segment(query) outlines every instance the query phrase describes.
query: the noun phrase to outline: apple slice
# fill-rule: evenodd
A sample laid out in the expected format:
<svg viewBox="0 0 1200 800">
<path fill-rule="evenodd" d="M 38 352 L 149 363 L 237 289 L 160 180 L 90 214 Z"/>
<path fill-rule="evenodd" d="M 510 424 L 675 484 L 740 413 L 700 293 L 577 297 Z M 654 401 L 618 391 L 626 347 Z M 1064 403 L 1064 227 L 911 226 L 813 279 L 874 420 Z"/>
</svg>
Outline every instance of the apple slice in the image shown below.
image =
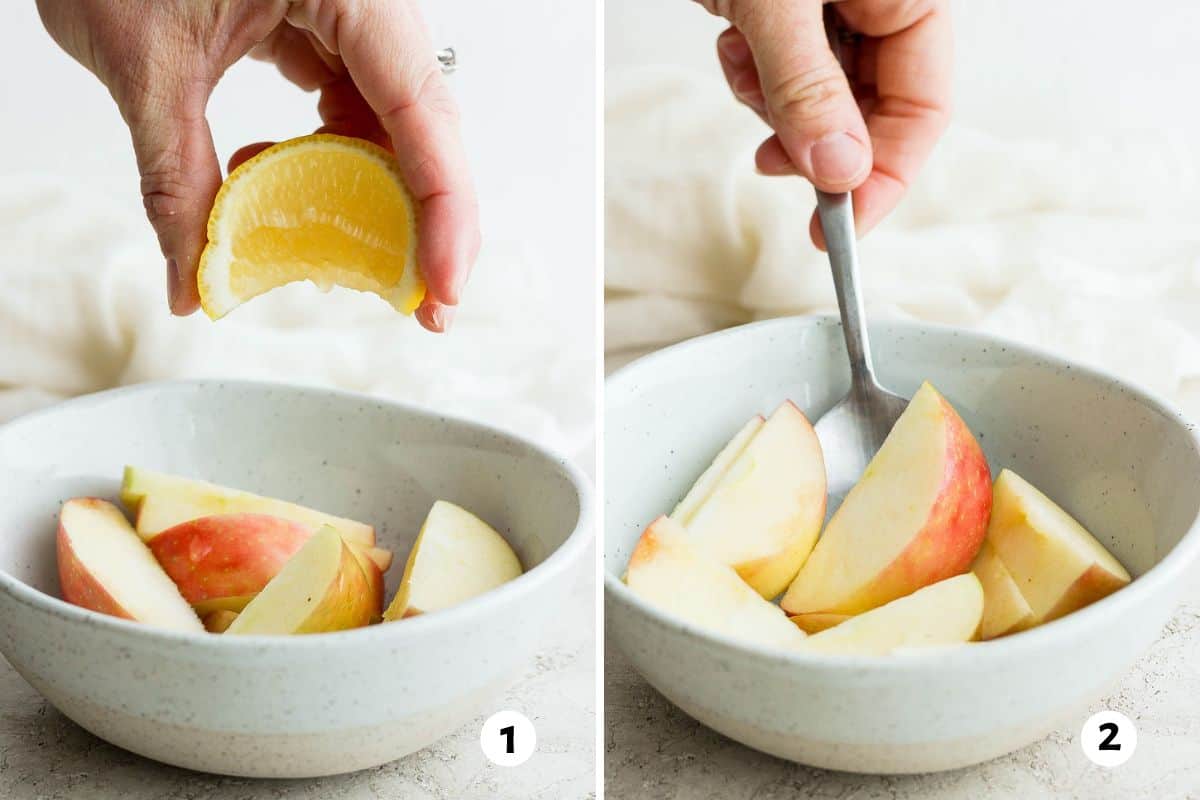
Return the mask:
<svg viewBox="0 0 1200 800">
<path fill-rule="evenodd" d="M 752 439 L 763 426 L 765 419 L 762 415 L 754 415 L 722 449 L 677 505 L 670 515 L 672 519 L 686 526 L 699 508 L 713 492 L 730 468 Z"/>
<path fill-rule="evenodd" d="M 994 489 L 995 500 L 988 537 L 1032 611 L 1034 624 L 1040 624 L 1060 617 L 1102 598 L 1131 582 L 1130 574 L 1082 525 L 1040 491 L 1007 468 L 998 476 Z"/>
<path fill-rule="evenodd" d="M 160 564 L 201 616 L 216 610 L 241 611 L 303 545 L 312 534 L 309 528 L 297 522 L 269 515 L 244 513 L 206 516 L 184 522 L 153 536 L 147 543 Z M 391 563 L 391 553 L 384 549 L 347 542 L 358 559 L 373 594 L 378 595 L 378 607 L 372 612 L 376 617 L 382 613 L 383 573 Z"/>
<path fill-rule="evenodd" d="M 857 484 L 851 489 L 781 602 L 788 614 L 827 613 L 856 615 L 969 569 L 985 536 L 992 500 L 988 464 L 975 438 L 951 405 L 927 382 L 916 393 Z"/>
<path fill-rule="evenodd" d="M 229 610 L 216 610 L 206 614 L 203 618 L 203 623 L 204 627 L 208 632 L 217 634 L 224 633 L 232 623 L 239 616 L 238 612 Z"/>
<path fill-rule="evenodd" d="M 62 507 L 56 545 L 60 583 L 63 599 L 73 604 L 98 612 L 175 630 L 201 632 L 203 628 L 198 617 L 117 507 L 106 501 L 94 498 L 78 498 L 67 501 Z"/>
<path fill-rule="evenodd" d="M 979 629 L 984 609 L 984 594 L 979 579 L 972 573 L 966 573 L 939 582 L 845 621 L 835 627 L 808 637 L 802 645 L 802 650 L 822 653 L 856 655 L 886 655 L 902 649 L 965 643 L 975 638 Z"/>
<path fill-rule="evenodd" d="M 347 540 L 370 546 L 375 544 L 375 533 L 373 527 L 360 522 L 333 516 L 292 503 L 196 480 L 174 476 L 133 467 L 126 467 L 121 490 L 122 501 L 135 517 L 137 531 L 145 541 L 167 529 L 196 518 L 222 514 L 245 513 L 265 514 L 297 522 L 313 530 L 327 524 L 338 530 Z"/>
<path fill-rule="evenodd" d="M 384 572 L 386 568 L 381 569 L 375 555 L 371 553 L 372 548 L 365 548 L 352 542 L 346 542 L 347 546 L 355 557 L 366 581 L 370 603 L 371 622 L 380 622 L 383 613 L 385 597 Z M 386 561 L 390 567 L 390 558 Z M 389 551 L 380 551 L 386 553 Z"/>
<path fill-rule="evenodd" d="M 633 592 L 652 604 L 694 625 L 747 642 L 780 647 L 793 647 L 804 640 L 805 633 L 790 622 L 778 607 L 763 598 L 739 577 L 733 568 L 705 555 L 681 526 L 669 517 L 661 516 L 644 531 L 631 556 L 624 581 Z"/>
<path fill-rule="evenodd" d="M 338 631 L 367 625 L 371 617 L 373 598 L 358 559 L 335 528 L 324 526 L 311 536 L 283 568 L 244 609 L 226 630 L 225 635 L 300 634 Z"/>
<path fill-rule="evenodd" d="M 983 588 L 985 601 L 980 638 L 987 640 L 1024 630 L 1034 625 L 1035 621 L 1033 612 L 1010 573 L 1000 558 L 989 540 L 985 540 L 971 569 L 979 579 Z"/>
<path fill-rule="evenodd" d="M 386 549 L 375 546 L 366 547 L 360 544 L 351 542 L 368 558 L 372 561 L 381 573 L 385 573 L 389 570 L 393 560 L 393 555 L 391 551 Z"/>
<path fill-rule="evenodd" d="M 813 613 L 790 616 L 792 623 L 809 634 L 814 634 L 836 626 L 847 620 L 852 618 L 849 614 L 819 613 Z"/>
<path fill-rule="evenodd" d="M 825 514 L 826 478 L 822 452 L 815 433 L 801 411 L 791 401 L 783 403 L 765 422 L 756 426 L 753 419 L 730 442 L 680 505 L 685 513 L 694 504 L 696 509 L 687 515 L 677 508 L 671 517 L 685 526 L 690 540 L 703 554 L 733 567 L 748 584 L 768 600 L 782 592 L 800 569 L 815 544 Z"/>
<path fill-rule="evenodd" d="M 187 521 L 159 533 L 147 543 L 159 563 L 179 588 L 184 597 L 203 615 L 218 608 L 238 612 L 273 578 L 312 535 L 310 529 L 296 522 L 270 515 L 241 513 L 207 516 Z"/>
<path fill-rule="evenodd" d="M 523 574 L 520 561 L 503 537 L 486 523 L 457 505 L 439 499 L 431 508 L 410 553 L 400 587 L 384 615 L 384 620 L 393 621 L 450 607 L 496 587 Z"/>
</svg>

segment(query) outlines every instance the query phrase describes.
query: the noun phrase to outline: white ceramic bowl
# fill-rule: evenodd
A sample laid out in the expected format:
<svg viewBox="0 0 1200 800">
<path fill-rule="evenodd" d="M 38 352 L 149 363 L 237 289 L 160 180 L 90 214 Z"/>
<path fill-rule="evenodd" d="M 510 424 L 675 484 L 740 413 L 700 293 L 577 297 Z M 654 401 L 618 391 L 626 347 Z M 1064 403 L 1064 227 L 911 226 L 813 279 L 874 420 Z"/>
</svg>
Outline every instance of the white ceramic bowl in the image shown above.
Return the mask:
<svg viewBox="0 0 1200 800">
<path fill-rule="evenodd" d="M 303 777 L 346 772 L 377 765 L 427 746 L 485 709 L 527 667 L 540 643 L 540 633 L 568 592 L 574 564 L 590 551 L 590 492 L 586 480 L 568 463 L 528 443 L 489 428 L 362 396 L 252 383 L 165 383 L 138 385 L 67 402 L 0 427 L 0 649 L 12 665 L 57 708 L 91 732 L 121 747 L 164 762 L 210 772 L 250 776 Z M 58 505 L 77 494 L 114 497 L 126 462 L 198 477 L 306 504 L 376 524 L 379 541 L 397 554 L 388 576 L 388 598 L 398 584 L 408 550 L 433 499 L 448 498 L 478 513 L 508 537 L 528 570 L 520 578 L 451 609 L 395 623 L 338 633 L 290 637 L 227 637 L 169 632 L 87 611 L 59 600 L 54 541 Z"/>
<path fill-rule="evenodd" d="M 1136 576 L 1131 586 L 1065 618 L 1012 637 L 951 649 L 884 658 L 795 654 L 739 644 L 664 614 L 632 594 L 619 580 L 640 531 L 653 517 L 670 509 L 729 436 L 750 416 L 791 397 L 814 420 L 846 392 L 849 378 L 839 325 L 827 318 L 789 318 L 753 324 L 686 342 L 642 359 L 611 377 L 606 387 L 605 614 L 612 638 L 647 680 L 676 705 L 703 724 L 755 749 L 813 766 L 861 772 L 906 773 L 942 770 L 978 763 L 1031 743 L 1063 723 L 1082 724 L 1081 711 L 1116 681 L 1156 638 L 1175 605 L 1187 570 L 1200 552 L 1197 516 L 1200 505 L 1200 445 L 1193 427 L 1160 401 L 1116 379 L 1014 344 L 951 329 L 911 324 L 872 325 L 871 337 L 881 383 L 909 396 L 926 377 L 948 397 L 979 437 L 994 470 L 1010 466 L 1074 513 Z"/>
</svg>

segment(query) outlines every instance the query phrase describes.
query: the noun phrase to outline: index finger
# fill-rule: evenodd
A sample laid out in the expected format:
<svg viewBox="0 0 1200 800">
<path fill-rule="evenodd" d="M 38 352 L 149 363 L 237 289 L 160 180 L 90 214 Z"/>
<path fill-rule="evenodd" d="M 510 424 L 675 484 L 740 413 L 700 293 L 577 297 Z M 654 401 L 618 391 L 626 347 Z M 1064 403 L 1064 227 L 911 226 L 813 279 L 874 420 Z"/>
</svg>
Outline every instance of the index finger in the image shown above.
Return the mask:
<svg viewBox="0 0 1200 800">
<path fill-rule="evenodd" d="M 389 135 L 404 178 L 419 205 L 417 258 L 429 293 L 426 304 L 456 305 L 479 245 L 478 209 L 459 130 L 457 107 L 446 86 L 423 23 L 411 2 L 376 3 L 353 0 L 309 0 L 293 4 L 287 19 L 312 31 L 327 49 L 340 55 L 355 83 Z"/>
<path fill-rule="evenodd" d="M 844 0 L 835 7 L 852 29 L 879 40 L 875 52 L 875 98 L 866 119 L 874 154 L 873 169 L 865 182 L 853 192 L 857 226 L 860 234 L 872 228 L 894 208 L 923 166 L 948 123 L 952 89 L 953 40 L 948 10 L 942 2 L 911 3 L 899 0 Z"/>
</svg>

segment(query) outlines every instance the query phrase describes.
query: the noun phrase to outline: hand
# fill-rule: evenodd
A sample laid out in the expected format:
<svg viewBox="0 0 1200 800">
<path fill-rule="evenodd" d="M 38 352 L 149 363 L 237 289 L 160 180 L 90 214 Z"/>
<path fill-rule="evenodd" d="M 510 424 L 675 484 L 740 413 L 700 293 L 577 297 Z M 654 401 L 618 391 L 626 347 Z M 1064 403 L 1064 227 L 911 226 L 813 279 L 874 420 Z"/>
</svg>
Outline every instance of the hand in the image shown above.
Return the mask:
<svg viewBox="0 0 1200 800">
<path fill-rule="evenodd" d="M 204 110 L 213 87 L 228 67 L 247 54 L 275 62 L 283 76 L 307 91 L 320 90 L 318 109 L 326 131 L 366 138 L 395 151 L 409 188 L 419 205 L 419 259 L 428 293 L 416 316 L 431 331 L 445 330 L 478 251 L 479 233 L 475 196 L 459 134 L 457 109 L 443 81 L 435 54 L 414 4 L 408 1 L 336 0 L 169 0 L 38 0 L 39 12 L 48 31 L 62 48 L 96 75 L 109 90 L 131 132 L 146 210 L 167 261 L 169 302 L 174 314 L 191 314 L 199 305 L 196 271 L 206 239 L 206 223 L 222 175 Z M 230 160 L 230 170 L 271 143 L 260 143 L 240 149 Z"/>
<path fill-rule="evenodd" d="M 840 65 L 828 45 L 822 0 L 698 0 L 709 12 L 727 18 L 733 25 L 718 37 L 718 56 L 726 77 L 737 99 L 758 113 L 775 132 L 757 149 L 756 166 L 767 175 L 802 175 L 818 188 L 830 192 L 853 191 L 856 227 L 861 237 L 893 209 L 929 155 L 948 122 L 951 87 L 952 35 L 945 0 L 844 0 L 831 4 L 844 26 L 863 36 Z M 814 243 L 825 249 L 815 214 L 809 226 Z"/>
</svg>

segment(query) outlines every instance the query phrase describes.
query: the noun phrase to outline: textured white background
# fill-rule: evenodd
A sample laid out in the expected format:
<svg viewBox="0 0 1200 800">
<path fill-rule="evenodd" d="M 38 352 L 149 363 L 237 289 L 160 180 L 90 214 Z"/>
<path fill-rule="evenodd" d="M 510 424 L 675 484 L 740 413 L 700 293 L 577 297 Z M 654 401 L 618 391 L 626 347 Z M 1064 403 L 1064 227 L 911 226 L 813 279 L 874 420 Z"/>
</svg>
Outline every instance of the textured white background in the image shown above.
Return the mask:
<svg viewBox="0 0 1200 800">
<path fill-rule="evenodd" d="M 1107 368 L 1174 399 L 1194 416 L 1200 413 L 1200 181 L 1200 107 L 1189 101 L 1200 69 L 1200 10 L 1192 3 L 1167 2 L 1137 14 L 1126 4 L 1077 0 L 976 3 L 954 2 L 957 34 L 955 123 L 906 203 L 862 244 L 863 276 L 871 314 L 936 320 L 1001 333 Z M 716 63 L 714 41 L 723 24 L 683 0 L 608 0 L 606 7 L 606 265 L 607 368 L 677 339 L 760 317 L 835 308 L 826 265 L 806 241 L 812 193 L 797 180 L 756 178 L 749 156 L 766 131 L 727 94 Z M 828 773 L 759 755 L 698 725 L 670 706 L 610 646 L 606 653 L 606 791 L 625 800 L 836 798 L 1200 798 L 1200 589 L 1193 589 L 1158 643 L 1102 704 L 1132 717 L 1140 730 L 1137 755 L 1113 772 L 1090 765 L 1078 747 L 1079 721 L 1036 744 L 986 765 L 940 775 L 894 778 Z"/>
<path fill-rule="evenodd" d="M 165 310 L 164 268 L 143 215 L 127 133 L 104 89 L 45 36 L 31 1 L 5 4 L 5 46 L 0 56 L 0 402 L 0 421 L 29 407 L 109 385 L 163 377 L 239 376 L 340 386 L 449 410 L 515 430 L 571 454 L 590 474 L 593 470 L 595 271 L 595 30 L 593 5 L 549 0 L 439 0 L 423 4 L 436 44 L 456 46 L 462 68 L 451 78 L 480 195 L 485 245 L 455 331 L 443 340 L 427 336 L 373 298 L 340 290 L 324 298 L 308 286 L 293 286 L 264 297 L 217 325 L 198 317 L 173 321 Z M 594 585 L 592 564 L 585 564 L 571 602 L 524 679 L 496 706 L 522 710 L 538 726 L 539 753 L 511 771 L 488 764 L 479 749 L 478 732 L 486 715 L 425 751 L 378 769 L 322 781 L 268 782 L 214 778 L 157 765 L 100 742 L 60 716 L 0 660 L 0 798 L 27 798 L 313 798 L 582 798 L 594 791 L 595 709 Z M 316 128 L 315 99 L 284 83 L 268 65 L 246 61 L 231 69 L 212 98 L 208 113 L 221 159 L 248 142 L 297 136 Z"/>
</svg>

